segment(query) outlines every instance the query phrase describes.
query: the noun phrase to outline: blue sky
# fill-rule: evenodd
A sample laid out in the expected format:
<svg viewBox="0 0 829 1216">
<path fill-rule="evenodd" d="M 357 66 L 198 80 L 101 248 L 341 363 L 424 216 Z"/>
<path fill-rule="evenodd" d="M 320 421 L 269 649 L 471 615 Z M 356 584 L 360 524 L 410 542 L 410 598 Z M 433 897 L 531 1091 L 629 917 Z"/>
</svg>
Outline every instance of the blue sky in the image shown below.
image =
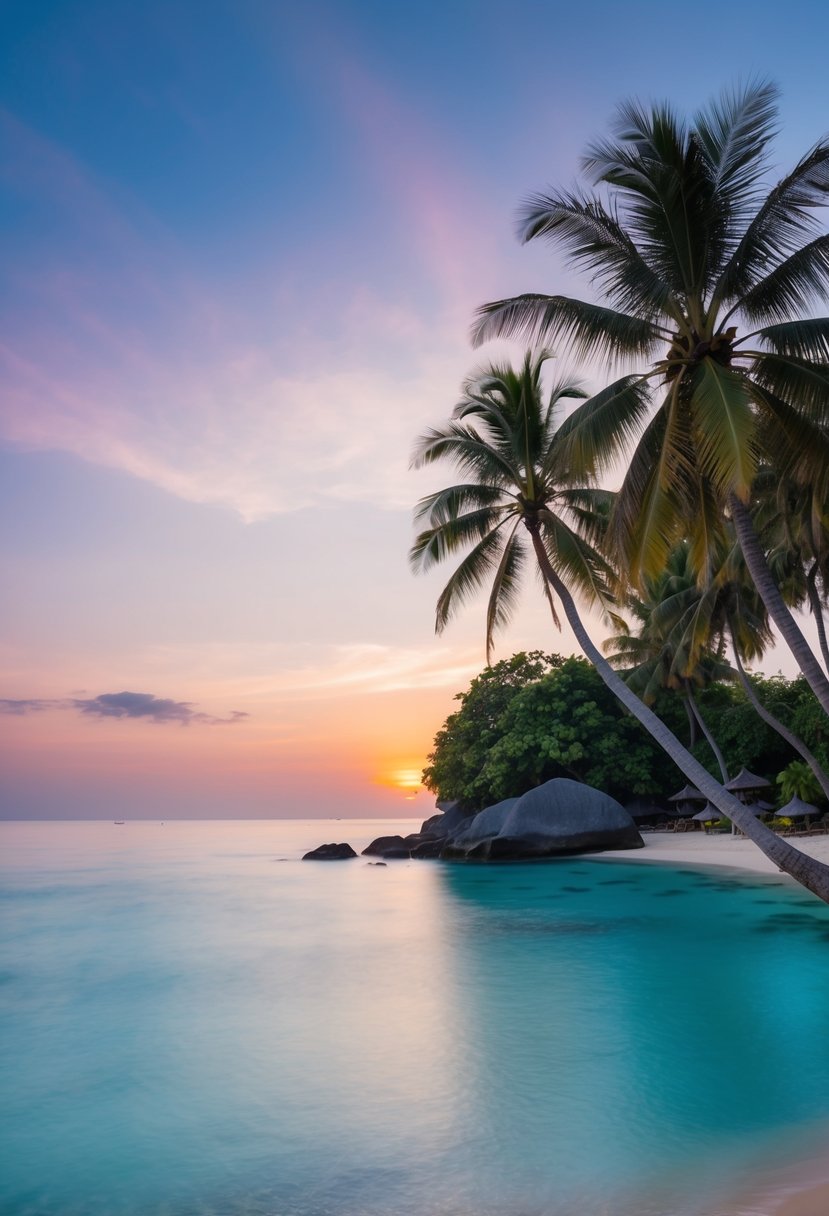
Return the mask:
<svg viewBox="0 0 829 1216">
<path fill-rule="evenodd" d="M 519 248 L 512 233 L 517 205 L 532 190 L 573 180 L 585 143 L 605 130 L 617 101 L 634 94 L 692 110 L 722 88 L 756 73 L 781 86 L 781 171 L 829 126 L 829 10 L 815 4 L 699 4 L 689 16 L 656 4 L 444 3 L 440 5 L 86 2 L 4 5 L 0 43 L 0 214 L 5 287 L 0 302 L 2 558 L 10 589 L 0 607 L 2 696 L 61 703 L 80 688 L 93 697 L 128 689 L 191 704 L 217 720 L 236 710 L 250 716 L 233 726 L 82 720 L 63 707 L 18 716 L 6 733 L 7 793 L 0 814 L 76 814 L 160 806 L 168 813 L 230 814 L 265 814 L 312 813 L 386 813 L 413 796 L 412 779 L 457 691 L 483 663 L 482 614 L 473 607 L 437 642 L 431 617 L 440 576 L 414 581 L 406 566 L 411 504 L 432 485 L 406 468 L 413 436 L 449 412 L 461 379 L 484 357 L 467 346 L 468 325 L 478 303 L 523 290 L 588 290 L 541 248 Z M 500 653 L 526 646 L 573 650 L 570 636 L 555 637 L 531 595 Z"/>
</svg>

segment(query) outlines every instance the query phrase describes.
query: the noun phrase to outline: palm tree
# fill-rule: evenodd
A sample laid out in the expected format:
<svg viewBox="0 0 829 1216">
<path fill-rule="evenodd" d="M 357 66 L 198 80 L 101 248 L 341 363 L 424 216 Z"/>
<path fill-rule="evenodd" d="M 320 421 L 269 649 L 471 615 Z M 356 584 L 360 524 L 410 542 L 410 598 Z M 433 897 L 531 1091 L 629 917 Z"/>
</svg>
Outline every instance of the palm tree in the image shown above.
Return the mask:
<svg viewBox="0 0 829 1216">
<path fill-rule="evenodd" d="M 487 651 L 496 628 L 506 624 L 516 603 L 520 576 L 526 565 L 528 540 L 532 548 L 555 621 L 559 603 L 580 645 L 609 689 L 654 738 L 687 777 L 778 866 L 829 903 L 829 867 L 803 854 L 762 824 L 737 799 L 727 793 L 620 677 L 590 638 L 568 586 L 608 609 L 613 573 L 594 545 L 603 532 L 607 494 L 575 483 L 567 462 L 568 444 L 560 442 L 559 403 L 577 392 L 572 386 L 558 386 L 545 401 L 540 384 L 544 353 L 535 358 L 527 355 L 520 371 L 493 365 L 466 383 L 450 422 L 426 432 L 417 442 L 412 464 L 419 468 L 445 459 L 460 471 L 466 479 L 427 496 L 416 507 L 416 519 L 428 525 L 417 535 L 409 557 L 418 571 L 466 551 L 438 599 L 435 628 L 440 633 L 467 596 L 491 582 L 486 619 Z"/>
<path fill-rule="evenodd" d="M 807 601 L 815 621 L 819 644 L 825 668 L 829 671 L 829 650 L 824 613 L 829 597 L 829 486 L 813 483 L 799 485 L 779 478 L 774 470 L 764 470 L 758 480 L 758 502 L 755 525 L 769 552 L 769 564 L 787 602 L 799 605 Z"/>
<path fill-rule="evenodd" d="M 669 555 L 665 571 L 654 579 L 645 579 L 643 598 L 628 596 L 627 605 L 639 628 L 626 628 L 619 634 L 607 640 L 603 647 L 614 667 L 620 671 L 625 681 L 647 705 L 653 705 L 660 691 L 667 689 L 676 692 L 683 700 L 689 721 L 689 747 L 694 747 L 697 727 L 701 730 L 718 764 L 724 784 L 730 779 L 723 754 L 696 701 L 693 688 L 704 688 L 715 682 L 732 679 L 734 674 L 729 665 L 706 644 L 696 645 L 693 655 L 689 654 L 690 641 L 683 623 L 689 601 L 694 602 L 701 596 L 689 564 L 688 543 L 680 542 Z"/>
<path fill-rule="evenodd" d="M 634 584 L 660 570 L 675 540 L 689 535 L 695 569 L 703 582 L 709 573 L 713 539 L 721 534 L 724 513 L 730 515 L 754 584 L 825 711 L 829 714 L 829 681 L 777 589 L 751 520 L 752 484 L 761 459 L 773 464 L 779 475 L 800 484 L 829 467 L 829 318 L 811 318 L 809 312 L 829 291 L 829 235 L 820 228 L 819 211 L 829 200 L 829 139 L 820 140 L 768 193 L 762 189 L 768 168 L 768 147 L 777 120 L 777 90 L 769 83 L 755 82 L 725 95 L 685 123 L 666 104 L 647 109 L 632 101 L 621 106 L 613 137 L 591 146 L 582 164 L 595 187 L 535 196 L 522 208 L 521 235 L 526 242 L 543 236 L 561 247 L 573 265 L 589 271 L 607 303 L 599 305 L 560 295 L 527 294 L 481 307 L 473 340 L 518 335 L 538 341 L 566 340 L 577 356 L 648 363 L 637 375 L 626 374 L 585 403 L 561 430 L 571 465 L 585 475 L 606 467 L 633 438 L 638 439 L 615 506 L 612 532 Z M 658 407 L 651 417 L 652 393 L 659 390 Z"/>
<path fill-rule="evenodd" d="M 829 799 L 829 776 L 801 738 L 775 716 L 761 701 L 745 669 L 745 664 L 759 660 L 772 639 L 765 607 L 749 577 L 739 546 L 735 544 L 720 564 L 710 586 L 703 591 L 696 588 L 689 592 L 682 618 L 676 617 L 677 627 L 685 629 L 685 647 L 689 660 L 693 661 L 700 646 L 717 649 L 722 653 L 729 644 L 736 672 L 748 700 L 760 718 L 787 742 L 806 762 L 825 795 Z"/>
</svg>

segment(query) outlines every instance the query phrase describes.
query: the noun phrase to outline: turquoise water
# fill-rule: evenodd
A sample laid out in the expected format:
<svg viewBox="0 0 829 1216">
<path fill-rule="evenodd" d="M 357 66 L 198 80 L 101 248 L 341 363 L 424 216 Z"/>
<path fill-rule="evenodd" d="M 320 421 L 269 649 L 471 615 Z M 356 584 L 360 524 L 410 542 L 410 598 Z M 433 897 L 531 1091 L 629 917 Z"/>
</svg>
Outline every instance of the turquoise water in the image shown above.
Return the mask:
<svg viewBox="0 0 829 1216">
<path fill-rule="evenodd" d="M 295 859 L 322 840 L 347 839 L 358 847 L 385 826 L 374 823 L 1 824 L 4 940 L 0 962 L 1 1211 L 6 1216 L 496 1216 L 613 1216 L 617 1213 L 696 1212 L 702 1196 L 746 1177 L 758 1162 L 786 1156 L 829 1120 L 829 908 L 781 881 L 590 860 L 494 868 L 418 862 L 304 864 Z"/>
</svg>

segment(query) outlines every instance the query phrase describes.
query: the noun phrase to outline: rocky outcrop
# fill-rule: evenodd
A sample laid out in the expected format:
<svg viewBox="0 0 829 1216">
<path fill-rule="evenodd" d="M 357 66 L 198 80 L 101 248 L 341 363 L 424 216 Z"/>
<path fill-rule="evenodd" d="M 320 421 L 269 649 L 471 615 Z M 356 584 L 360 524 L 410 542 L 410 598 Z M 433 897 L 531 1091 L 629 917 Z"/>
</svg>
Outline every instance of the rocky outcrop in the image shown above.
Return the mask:
<svg viewBox="0 0 829 1216">
<path fill-rule="evenodd" d="M 355 850 L 347 843 L 331 843 L 324 844 L 304 855 L 302 860 L 321 860 L 325 861 L 332 860 L 348 859 L 357 857 Z"/>
<path fill-rule="evenodd" d="M 518 798 L 506 799 L 475 814 L 464 813 L 457 804 L 425 821 L 420 831 L 404 836 L 397 835 L 378 837 L 362 851 L 364 856 L 384 859 L 524 860 L 596 852 L 604 850 L 643 847 L 643 841 L 630 814 L 610 796 L 581 783 L 562 778 L 552 780 Z M 303 860 L 332 860 L 355 857 L 357 853 L 347 844 L 326 844 L 305 855 Z"/>
<path fill-rule="evenodd" d="M 604 793 L 581 783 L 562 778 L 553 780 L 528 792 L 516 800 L 509 800 L 480 812 L 464 832 L 458 833 L 446 842 L 440 856 L 449 859 L 486 860 L 521 860 L 596 852 L 604 850 L 643 847 L 644 843 L 631 817 L 619 803 Z"/>
<path fill-rule="evenodd" d="M 397 835 L 376 838 L 362 851 L 362 855 L 396 859 L 408 858 L 411 853 L 411 845 L 402 837 Z"/>
<path fill-rule="evenodd" d="M 381 857 L 387 859 L 429 859 L 439 857 L 446 842 L 452 835 L 467 828 L 472 821 L 473 816 L 462 811 L 456 803 L 449 803 L 445 812 L 439 813 L 424 821 L 419 832 L 413 833 L 405 837 L 399 835 L 380 837 L 371 842 L 363 851 L 363 855 Z"/>
<path fill-rule="evenodd" d="M 449 803 L 439 803 L 435 804 L 439 807 L 443 806 L 448 807 L 443 813 L 439 813 L 425 820 L 420 829 L 420 835 L 432 839 L 440 839 L 445 840 L 469 825 L 474 817 L 472 813 L 463 811 L 457 802 Z"/>
</svg>

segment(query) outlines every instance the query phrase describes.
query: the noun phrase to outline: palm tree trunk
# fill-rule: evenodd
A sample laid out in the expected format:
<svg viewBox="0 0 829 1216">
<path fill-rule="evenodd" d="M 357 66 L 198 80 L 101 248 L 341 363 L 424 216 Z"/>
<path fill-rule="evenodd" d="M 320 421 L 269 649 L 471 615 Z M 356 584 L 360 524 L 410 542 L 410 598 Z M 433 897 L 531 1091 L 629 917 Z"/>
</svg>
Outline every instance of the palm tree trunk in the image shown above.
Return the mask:
<svg viewBox="0 0 829 1216">
<path fill-rule="evenodd" d="M 823 709 L 829 716 L 829 679 L 823 671 L 804 636 L 786 605 L 770 571 L 755 531 L 748 508 L 732 493 L 728 501 L 738 540 L 748 569 L 757 591 Z"/>
<path fill-rule="evenodd" d="M 749 701 L 761 719 L 774 730 L 806 761 L 821 787 L 825 795 L 829 800 L 829 776 L 824 771 L 819 762 L 798 736 L 775 717 L 761 702 L 743 667 L 736 640 L 732 631 L 732 649 L 739 679 Z"/>
<path fill-rule="evenodd" d="M 759 821 L 750 811 L 720 785 L 702 765 L 690 754 L 662 721 L 633 693 L 606 659 L 587 633 L 572 596 L 552 566 L 537 527 L 529 527 L 536 556 L 543 574 L 561 601 L 565 615 L 583 651 L 609 689 L 650 734 L 691 782 L 727 817 L 741 829 L 780 870 L 787 873 L 825 902 L 829 904 L 829 867 L 801 852 Z"/>
<path fill-rule="evenodd" d="M 827 638 L 821 600 L 817 590 L 816 580 L 818 569 L 818 563 L 816 560 L 811 567 L 807 579 L 808 595 L 811 609 L 814 616 L 822 655 L 825 667 L 829 672 L 829 645 L 827 645 Z"/>
<path fill-rule="evenodd" d="M 683 697 L 683 699 L 689 724 L 689 741 L 688 745 L 690 751 L 695 746 L 697 739 L 696 740 L 698 722 L 688 699 Z"/>
<path fill-rule="evenodd" d="M 723 784 L 728 782 L 729 776 L 722 753 L 701 712 L 692 693 L 690 684 L 686 681 L 686 693 L 688 702 L 717 761 L 722 776 Z"/>
</svg>

